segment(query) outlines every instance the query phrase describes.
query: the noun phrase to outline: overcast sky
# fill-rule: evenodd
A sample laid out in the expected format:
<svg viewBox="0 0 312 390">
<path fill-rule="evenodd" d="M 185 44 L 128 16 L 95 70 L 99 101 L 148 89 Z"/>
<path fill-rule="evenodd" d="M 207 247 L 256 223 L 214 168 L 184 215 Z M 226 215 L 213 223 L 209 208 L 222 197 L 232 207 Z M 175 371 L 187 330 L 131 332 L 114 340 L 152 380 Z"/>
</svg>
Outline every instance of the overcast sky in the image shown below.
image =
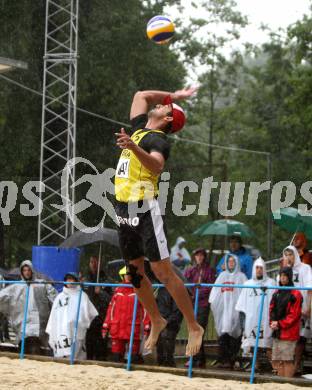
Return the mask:
<svg viewBox="0 0 312 390">
<path fill-rule="evenodd" d="M 243 49 L 243 43 L 248 42 L 255 44 L 260 44 L 265 42 L 268 38 L 268 32 L 260 30 L 260 24 L 266 24 L 271 30 L 276 31 L 280 28 L 286 29 L 290 24 L 294 23 L 302 18 L 304 14 L 310 14 L 309 6 L 312 2 L 312 0 L 236 0 L 238 10 L 244 15 L 248 17 L 249 25 L 245 28 L 241 30 L 241 37 L 239 41 L 232 42 L 230 47 L 224 50 L 227 55 L 235 48 Z M 187 17 L 204 18 L 205 16 L 200 8 L 196 9 L 191 5 L 191 0 L 181 0 L 182 3 L 185 8 L 184 15 L 178 15 L 183 21 L 183 16 Z M 166 13 L 174 20 L 178 12 L 176 7 L 170 7 Z M 222 35 L 222 31 L 226 30 L 226 26 L 214 27 L 214 31 Z M 197 0 L 193 0 L 196 4 L 201 2 Z M 193 78 L 192 74 L 188 75 Z"/>
<path fill-rule="evenodd" d="M 309 8 L 310 0 L 236 0 L 239 10 L 248 17 L 250 25 L 242 33 L 242 41 L 250 41 L 253 43 L 263 43 L 266 39 L 266 33 L 262 31 L 258 28 L 261 23 L 267 24 L 271 29 L 276 30 L 280 27 L 284 28 L 302 18 L 303 14 L 309 14 Z"/>
<path fill-rule="evenodd" d="M 300 19 L 305 13 L 309 14 L 309 5 L 312 1 L 310 0 L 236 0 L 238 10 L 244 15 L 248 17 L 250 25 L 243 30 L 241 41 L 244 42 L 248 41 L 255 44 L 262 43 L 266 40 L 267 33 L 260 31 L 259 26 L 263 23 L 269 26 L 271 29 L 276 30 L 280 27 L 285 28 Z M 191 6 L 192 0 L 181 0 L 185 8 L 185 13 L 187 16 L 204 17 L 200 9 L 196 10 Z M 173 20 L 177 12 L 174 7 L 168 12 Z M 196 4 L 197 0 L 193 0 Z"/>
</svg>

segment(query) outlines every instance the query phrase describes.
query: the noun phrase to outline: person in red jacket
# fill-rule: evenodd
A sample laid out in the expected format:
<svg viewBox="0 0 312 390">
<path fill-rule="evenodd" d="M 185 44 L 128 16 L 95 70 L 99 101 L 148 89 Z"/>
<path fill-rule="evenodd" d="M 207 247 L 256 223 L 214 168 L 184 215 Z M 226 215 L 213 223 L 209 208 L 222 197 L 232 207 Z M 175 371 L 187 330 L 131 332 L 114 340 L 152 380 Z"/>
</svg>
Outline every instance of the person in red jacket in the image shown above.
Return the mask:
<svg viewBox="0 0 312 390">
<path fill-rule="evenodd" d="M 302 304 L 302 294 L 297 290 L 278 290 L 273 294 L 270 306 L 270 326 L 273 330 L 273 335 L 272 366 L 277 372 L 279 376 L 288 377 L 293 377 L 295 373 L 295 364 L 294 360 L 296 344 L 300 336 L 300 331 Z M 279 282 L 280 286 L 294 286 L 292 268 L 288 267 L 283 267 L 280 272 L 280 278 Z"/>
<path fill-rule="evenodd" d="M 133 287 L 117 287 L 109 305 L 102 329 L 102 335 L 104 339 L 109 332 L 112 339 L 112 344 L 111 349 L 114 361 L 123 363 L 126 346 L 130 340 L 135 294 Z M 150 332 L 150 320 L 145 310 L 142 305 L 138 302 L 132 353 L 132 362 L 140 362 L 140 349 L 142 330 L 145 336 Z M 130 283 L 129 277 L 127 274 L 126 266 L 120 270 L 119 275 L 121 276 L 123 283 Z"/>
<path fill-rule="evenodd" d="M 310 265 L 312 268 L 312 253 L 307 249 L 308 245 L 307 239 L 305 234 L 302 232 L 297 232 L 294 237 L 292 243 L 296 248 L 299 254 L 301 262 Z"/>
</svg>

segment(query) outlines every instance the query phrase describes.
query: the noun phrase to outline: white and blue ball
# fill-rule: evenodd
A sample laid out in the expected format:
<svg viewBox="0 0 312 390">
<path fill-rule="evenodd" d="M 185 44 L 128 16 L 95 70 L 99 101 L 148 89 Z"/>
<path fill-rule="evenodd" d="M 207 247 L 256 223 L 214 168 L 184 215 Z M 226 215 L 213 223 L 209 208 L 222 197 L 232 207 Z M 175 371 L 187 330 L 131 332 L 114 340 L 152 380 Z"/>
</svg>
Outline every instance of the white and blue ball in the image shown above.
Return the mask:
<svg viewBox="0 0 312 390">
<path fill-rule="evenodd" d="M 147 27 L 147 35 L 149 39 L 153 41 L 157 44 L 165 44 L 171 40 L 174 34 L 175 29 L 175 25 L 174 24 L 171 20 L 170 18 L 163 16 L 159 15 L 154 17 L 148 22 Z"/>
</svg>

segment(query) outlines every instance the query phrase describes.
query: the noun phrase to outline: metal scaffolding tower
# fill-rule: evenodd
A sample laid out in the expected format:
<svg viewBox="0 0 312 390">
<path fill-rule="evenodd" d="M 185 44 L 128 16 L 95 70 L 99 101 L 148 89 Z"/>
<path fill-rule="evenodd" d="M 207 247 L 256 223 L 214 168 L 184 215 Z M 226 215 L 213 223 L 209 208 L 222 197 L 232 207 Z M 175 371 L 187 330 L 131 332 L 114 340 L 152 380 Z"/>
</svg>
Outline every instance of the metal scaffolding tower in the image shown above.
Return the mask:
<svg viewBox="0 0 312 390">
<path fill-rule="evenodd" d="M 40 180 L 44 185 L 40 194 L 43 207 L 38 220 L 38 245 L 58 244 L 74 231 L 73 220 L 74 212 L 72 206 L 74 202 L 74 190 L 71 185 L 75 182 L 75 169 L 73 165 L 67 167 L 67 182 L 61 181 L 63 169 L 70 160 L 75 157 L 76 131 L 76 96 L 78 40 L 78 0 L 46 0 L 45 50 L 44 61 L 42 119 L 40 174 Z M 54 208 L 53 204 L 64 205 L 60 209 Z"/>
</svg>

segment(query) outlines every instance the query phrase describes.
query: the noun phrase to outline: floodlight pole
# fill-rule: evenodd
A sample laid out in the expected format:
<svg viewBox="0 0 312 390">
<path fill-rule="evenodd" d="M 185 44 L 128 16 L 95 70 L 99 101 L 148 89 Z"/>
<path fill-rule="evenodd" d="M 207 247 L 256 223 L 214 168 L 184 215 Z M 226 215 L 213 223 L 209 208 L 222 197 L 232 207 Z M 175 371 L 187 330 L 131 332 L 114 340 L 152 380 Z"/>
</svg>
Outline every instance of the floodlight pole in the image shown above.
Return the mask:
<svg viewBox="0 0 312 390">
<path fill-rule="evenodd" d="M 61 181 L 63 170 L 67 163 L 75 157 L 76 141 L 76 100 L 78 41 L 78 0 L 46 0 L 45 39 L 42 115 L 40 173 L 40 179 L 42 186 L 40 196 L 43 208 L 38 220 L 38 245 L 47 244 L 57 244 L 74 231 L 73 219 L 74 215 L 73 207 L 75 194 L 72 185 L 75 181 L 75 169 L 73 165 L 68 166 L 66 183 Z M 61 209 L 54 208 L 52 204 L 64 205 Z"/>
<path fill-rule="evenodd" d="M 271 153 L 267 153 L 267 172 L 268 180 L 270 184 L 270 189 L 268 192 L 268 196 L 267 203 L 268 201 L 267 210 L 268 213 L 267 218 L 267 256 L 268 260 L 272 259 L 273 247 L 273 221 L 271 208 L 272 178 L 272 157 Z"/>
<path fill-rule="evenodd" d="M 28 69 L 28 65 L 26 62 L 18 60 L 8 58 L 0 57 L 0 73 L 4 73 L 15 69 L 22 69 L 26 70 Z"/>
</svg>

